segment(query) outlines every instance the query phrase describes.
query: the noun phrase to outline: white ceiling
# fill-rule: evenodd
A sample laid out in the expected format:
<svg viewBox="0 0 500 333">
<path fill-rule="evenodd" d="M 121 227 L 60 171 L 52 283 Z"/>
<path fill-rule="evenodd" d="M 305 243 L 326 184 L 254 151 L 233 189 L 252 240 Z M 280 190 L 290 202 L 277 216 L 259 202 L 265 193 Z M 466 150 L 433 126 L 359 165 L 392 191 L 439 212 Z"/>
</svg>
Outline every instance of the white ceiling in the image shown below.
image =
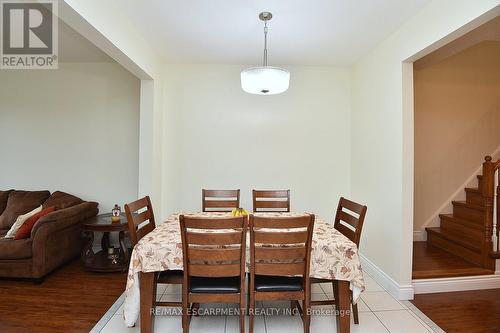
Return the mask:
<svg viewBox="0 0 500 333">
<path fill-rule="evenodd" d="M 140 31 L 149 43 L 167 62 L 180 63 L 258 64 L 261 62 L 263 43 L 263 25 L 257 16 L 260 11 L 270 11 L 274 16 L 269 25 L 269 65 L 301 64 L 306 65 L 348 65 L 354 62 L 420 10 L 430 0 L 219 0 L 121 0 L 120 4 L 136 29 Z"/>
</svg>

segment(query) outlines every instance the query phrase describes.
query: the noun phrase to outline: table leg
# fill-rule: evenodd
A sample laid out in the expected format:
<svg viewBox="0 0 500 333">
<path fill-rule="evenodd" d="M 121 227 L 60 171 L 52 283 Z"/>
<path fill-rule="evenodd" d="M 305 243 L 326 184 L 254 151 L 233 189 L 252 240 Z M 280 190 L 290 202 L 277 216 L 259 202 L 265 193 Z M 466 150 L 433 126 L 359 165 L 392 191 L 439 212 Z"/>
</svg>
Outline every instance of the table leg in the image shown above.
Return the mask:
<svg viewBox="0 0 500 333">
<path fill-rule="evenodd" d="M 155 272 L 148 273 L 140 272 L 140 313 L 141 333 L 152 333 L 154 330 L 154 317 L 153 313 L 154 309 L 154 303 L 153 303 L 155 295 L 154 292 Z"/>
<path fill-rule="evenodd" d="M 110 245 L 109 232 L 104 232 L 101 239 L 101 248 L 106 254 Z"/>
<path fill-rule="evenodd" d="M 93 245 L 94 239 L 94 234 L 92 231 L 84 230 L 83 235 L 84 241 L 85 243 L 82 249 L 81 256 L 82 259 L 85 265 L 90 265 L 93 263 L 94 259 Z"/>
<path fill-rule="evenodd" d="M 128 262 L 129 258 L 129 252 L 127 247 L 125 243 L 125 233 L 124 231 L 120 231 L 119 234 L 119 242 L 124 262 Z"/>
<path fill-rule="evenodd" d="M 336 302 L 336 310 L 338 311 L 337 320 L 337 332 L 342 333 L 350 333 L 350 296 L 349 281 L 344 281 L 339 280 L 335 281 L 336 287 L 334 287 L 334 290 Z"/>
</svg>

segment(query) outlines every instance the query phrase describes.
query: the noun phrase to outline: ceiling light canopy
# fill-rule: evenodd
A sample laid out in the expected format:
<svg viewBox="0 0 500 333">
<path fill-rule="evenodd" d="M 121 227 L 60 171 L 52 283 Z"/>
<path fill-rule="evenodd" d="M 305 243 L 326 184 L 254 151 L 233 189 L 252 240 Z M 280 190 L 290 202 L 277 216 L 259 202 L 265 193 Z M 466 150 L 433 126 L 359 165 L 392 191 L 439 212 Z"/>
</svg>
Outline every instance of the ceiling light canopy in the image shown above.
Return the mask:
<svg viewBox="0 0 500 333">
<path fill-rule="evenodd" d="M 268 30 L 267 23 L 272 18 L 272 14 L 268 12 L 263 12 L 259 14 L 259 18 L 264 22 L 264 45 L 263 66 L 247 68 L 241 72 L 241 84 L 242 88 L 245 92 L 253 94 L 266 95 L 280 94 L 286 91 L 289 86 L 290 74 L 288 70 L 276 67 L 268 66 L 267 55 L 267 34 Z"/>
</svg>

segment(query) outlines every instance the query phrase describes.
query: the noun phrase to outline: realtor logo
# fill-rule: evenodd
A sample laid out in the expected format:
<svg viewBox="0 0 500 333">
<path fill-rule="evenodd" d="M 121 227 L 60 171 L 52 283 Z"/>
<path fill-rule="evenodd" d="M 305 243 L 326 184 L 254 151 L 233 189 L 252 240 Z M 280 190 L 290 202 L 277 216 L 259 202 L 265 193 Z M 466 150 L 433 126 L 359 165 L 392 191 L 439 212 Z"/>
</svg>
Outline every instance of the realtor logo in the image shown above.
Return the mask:
<svg viewBox="0 0 500 333">
<path fill-rule="evenodd" d="M 33 2 L 20 0 L 0 0 L 1 38 L 1 57 L 0 68 L 5 69 L 56 69 L 58 66 L 58 59 L 57 55 L 58 47 L 58 35 L 57 0 L 49 0 Z"/>
</svg>

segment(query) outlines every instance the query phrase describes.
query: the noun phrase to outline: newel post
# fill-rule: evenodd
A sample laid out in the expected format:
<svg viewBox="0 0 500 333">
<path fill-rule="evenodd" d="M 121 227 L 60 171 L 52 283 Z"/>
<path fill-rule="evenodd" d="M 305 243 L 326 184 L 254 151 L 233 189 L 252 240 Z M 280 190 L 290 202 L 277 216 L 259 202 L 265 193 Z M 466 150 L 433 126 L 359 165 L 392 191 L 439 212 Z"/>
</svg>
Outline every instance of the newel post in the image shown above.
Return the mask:
<svg viewBox="0 0 500 333">
<path fill-rule="evenodd" d="M 484 223 L 484 236 L 482 256 L 483 258 L 483 265 L 485 268 L 494 269 L 495 265 L 495 261 L 490 256 L 490 254 L 493 249 L 492 237 L 493 219 L 493 208 L 494 186 L 494 181 L 495 165 L 492 161 L 492 156 L 486 156 L 483 165 L 482 188 L 482 192 L 484 203 L 483 219 Z"/>
</svg>

